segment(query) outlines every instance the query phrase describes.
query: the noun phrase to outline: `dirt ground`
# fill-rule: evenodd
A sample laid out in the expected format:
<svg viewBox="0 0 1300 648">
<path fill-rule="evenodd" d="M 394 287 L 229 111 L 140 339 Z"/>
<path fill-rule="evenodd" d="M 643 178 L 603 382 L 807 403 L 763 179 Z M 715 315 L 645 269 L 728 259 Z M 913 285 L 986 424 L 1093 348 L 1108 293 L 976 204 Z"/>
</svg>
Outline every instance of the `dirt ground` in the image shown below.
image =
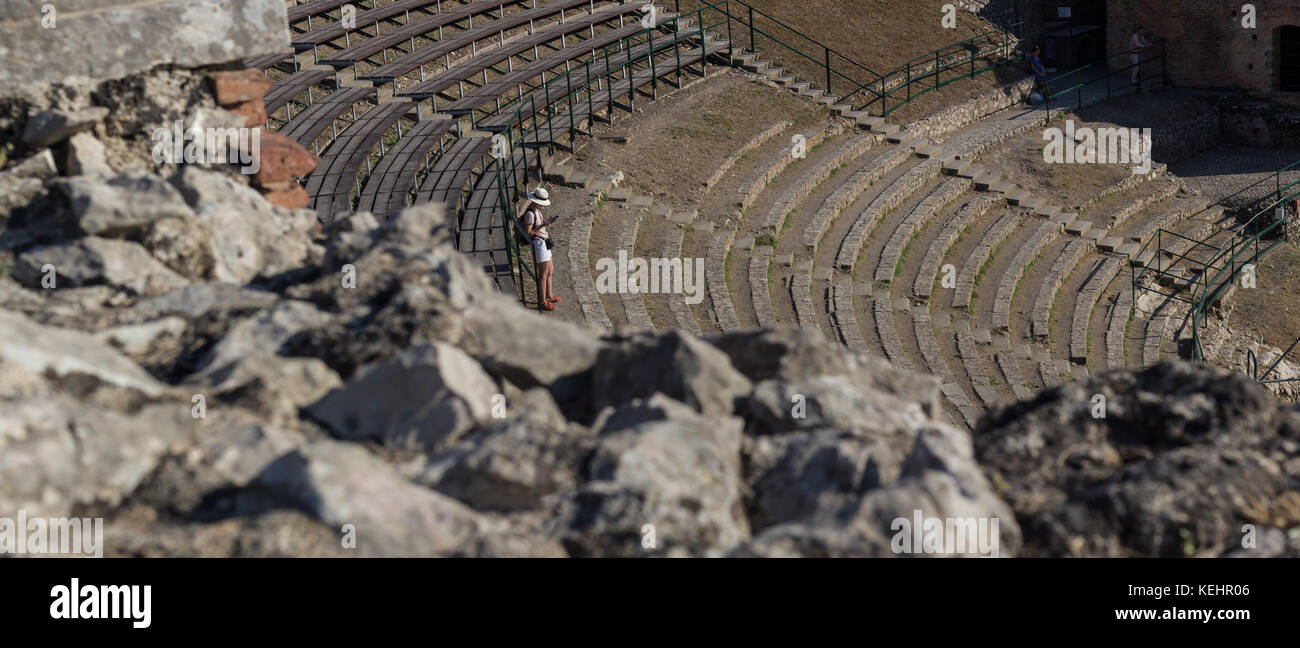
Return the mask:
<svg viewBox="0 0 1300 648">
<path fill-rule="evenodd" d="M 623 171 L 627 185 L 639 193 L 680 206 L 699 202 L 706 192 L 702 182 L 731 154 L 760 132 L 784 118 L 799 126 L 825 119 L 825 109 L 788 91 L 755 82 L 742 73 L 729 71 L 704 83 L 639 106 L 635 116 L 622 118 L 613 125 L 598 124 L 595 130 L 597 138 L 579 152 L 576 163 L 581 168 L 598 173 Z M 627 138 L 621 143 L 607 137 Z"/>
<path fill-rule="evenodd" d="M 1281 244 L 1266 255 L 1256 270 L 1256 288 L 1237 288 L 1229 299 L 1230 313 L 1228 323 L 1231 328 L 1245 331 L 1261 337 L 1265 343 L 1284 350 L 1300 336 L 1300 291 L 1296 291 L 1296 280 L 1300 275 L 1300 248 L 1294 241 Z M 1287 355 L 1289 361 L 1300 361 L 1300 348 Z"/>
</svg>

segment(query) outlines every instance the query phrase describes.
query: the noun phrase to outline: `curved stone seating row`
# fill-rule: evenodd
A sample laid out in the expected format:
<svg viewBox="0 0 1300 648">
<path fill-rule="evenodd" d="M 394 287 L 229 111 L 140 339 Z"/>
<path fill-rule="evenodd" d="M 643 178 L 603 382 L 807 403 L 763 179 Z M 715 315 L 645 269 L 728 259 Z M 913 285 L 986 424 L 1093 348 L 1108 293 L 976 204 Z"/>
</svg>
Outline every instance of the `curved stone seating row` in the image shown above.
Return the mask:
<svg viewBox="0 0 1300 648">
<path fill-rule="evenodd" d="M 906 217 L 895 228 L 878 259 L 873 280 L 880 282 L 889 282 L 893 279 L 901 254 L 909 242 L 919 229 L 947 205 L 957 199 L 970 185 L 970 180 L 959 178 L 951 178 L 943 182 L 908 213 Z"/>
<path fill-rule="evenodd" d="M 793 124 L 788 120 L 782 120 L 773 124 L 752 138 L 727 157 L 703 184 L 706 189 L 710 189 L 717 185 L 742 157 L 748 154 L 791 126 Z"/>
<path fill-rule="evenodd" d="M 820 164 L 805 171 L 795 183 L 773 202 L 764 218 L 763 225 L 764 229 L 774 231 L 779 229 L 787 214 L 792 212 L 839 168 L 856 160 L 873 147 L 880 137 L 870 133 L 863 133 L 851 137 L 835 153 Z"/>
<path fill-rule="evenodd" d="M 831 222 L 858 199 L 867 189 L 891 171 L 912 158 L 914 154 L 910 148 L 900 145 L 887 150 L 868 165 L 854 174 L 836 188 L 824 201 L 812 218 L 810 224 L 804 231 L 802 242 L 803 247 L 815 253 L 820 242 Z M 770 212 L 768 226 L 774 228 L 781 226 L 779 220 L 773 221 Z M 783 211 L 777 219 L 785 218 Z"/>
<path fill-rule="evenodd" d="M 1113 258 L 1104 258 L 1090 275 L 1075 298 L 1075 305 L 1071 320 L 1069 339 L 1070 361 L 1086 365 L 1088 345 L 1088 330 L 1092 312 L 1106 286 L 1110 284 L 1123 266 L 1119 261 Z"/>
<path fill-rule="evenodd" d="M 1148 320 L 1144 336 L 1142 350 L 1142 360 L 1143 366 L 1149 366 L 1160 362 L 1162 344 L 1166 336 L 1170 318 L 1165 315 L 1156 315 Z"/>
<path fill-rule="evenodd" d="M 629 330 L 633 332 L 646 331 L 654 331 L 654 326 L 640 293 L 629 290 L 619 292 L 619 298 L 622 303 L 627 317 Z M 644 209 L 625 207 L 619 227 L 616 255 L 620 252 L 626 252 L 628 259 L 636 258 L 635 242 L 641 221 L 646 212 Z"/>
<path fill-rule="evenodd" d="M 967 309 L 970 305 L 978 273 L 985 262 L 1017 225 L 1023 222 L 1022 214 L 1016 211 L 1007 211 L 987 230 L 976 247 L 971 252 L 963 263 L 957 275 L 952 303 L 952 308 Z"/>
<path fill-rule="evenodd" d="M 1106 362 L 1107 368 L 1119 368 L 1127 365 L 1127 358 L 1125 341 L 1131 314 L 1133 293 L 1128 281 L 1124 280 L 1114 299 L 1110 304 L 1105 340 L 1106 346 Z"/>
<path fill-rule="evenodd" d="M 954 331 L 959 357 L 977 396 L 986 408 L 996 405 L 1000 400 L 988 377 L 980 351 L 972 334 L 968 331 Z"/>
<path fill-rule="evenodd" d="M 940 262 L 947 251 L 956 241 L 961 231 L 971 222 L 983 216 L 998 200 L 992 196 L 980 195 L 967 202 L 951 217 L 928 247 L 913 287 L 913 294 L 918 297 L 927 299 L 931 296 L 933 287 L 940 270 Z"/>
<path fill-rule="evenodd" d="M 1057 292 L 1065 278 L 1083 256 L 1088 246 L 1080 240 L 1075 239 L 1068 241 L 1061 255 L 1055 259 L 1035 297 L 1031 317 L 1030 336 L 1044 341 L 1049 335 L 1051 308 Z"/>
<path fill-rule="evenodd" d="M 939 378 L 941 382 L 941 392 L 946 400 L 957 410 L 968 427 L 973 428 L 983 411 L 974 405 L 956 382 L 948 365 L 944 359 L 938 344 L 932 318 L 929 312 L 923 310 L 916 313 L 913 318 L 913 327 L 922 358 L 929 368 L 931 374 Z"/>
<path fill-rule="evenodd" d="M 1007 383 L 1011 388 L 1016 399 L 1021 400 L 1032 398 L 1034 391 L 1027 387 L 1017 361 L 1013 354 L 1006 352 L 993 354 L 995 363 Z"/>
<path fill-rule="evenodd" d="M 887 358 L 894 366 L 909 371 L 913 370 L 912 364 L 905 353 L 894 323 L 894 311 L 889 297 L 881 296 L 872 300 L 872 312 L 876 331 Z"/>
<path fill-rule="evenodd" d="M 810 150 L 822 142 L 844 131 L 844 126 L 842 122 L 835 121 L 825 124 L 811 135 L 806 137 L 805 143 L 800 146 L 792 143 L 790 147 L 754 178 L 744 184 L 739 188 L 735 206 L 743 212 L 749 208 L 769 184 L 773 180 L 792 164 L 799 159 L 795 154 L 799 147 L 805 151 Z"/>
<path fill-rule="evenodd" d="M 739 329 L 739 321 L 732 302 L 726 278 L 726 260 L 728 249 L 737 230 L 729 229 L 714 234 L 708 247 L 706 262 L 705 280 L 710 295 L 715 322 L 724 332 Z"/>
<path fill-rule="evenodd" d="M 563 242 L 567 247 L 568 271 L 573 283 L 575 297 L 583 314 L 584 321 L 606 333 L 612 333 L 614 329 L 597 291 L 589 263 L 590 253 L 589 249 L 590 235 L 593 224 L 593 213 L 589 210 L 581 210 L 572 217 L 568 239 Z"/>
<path fill-rule="evenodd" d="M 1125 224 L 1131 217 L 1148 209 L 1153 205 L 1172 197 L 1177 193 L 1179 186 L 1177 182 L 1162 182 L 1156 191 L 1146 193 L 1126 204 L 1111 216 L 1108 228 L 1113 230 Z"/>
<path fill-rule="evenodd" d="M 811 293 L 811 261 L 803 261 L 796 267 L 790 283 L 790 293 L 796 317 L 796 322 L 799 327 L 820 333 L 820 328 L 817 323 Z"/>
<path fill-rule="evenodd" d="M 751 299 L 755 312 L 758 325 L 762 327 L 773 327 L 778 325 L 771 299 L 769 283 L 768 279 L 770 266 L 772 262 L 772 248 L 765 246 L 757 246 L 751 255 L 748 275 L 750 285 Z"/>
<path fill-rule="evenodd" d="M 698 336 L 703 334 L 701 328 L 683 294 L 669 291 L 666 296 L 670 310 L 678 327 Z M 663 246 L 663 257 L 667 259 L 677 259 L 682 258 L 682 247 L 685 230 L 677 228 L 667 230 Z"/>
<path fill-rule="evenodd" d="M 1010 329 L 1010 308 L 1017 288 L 1025 270 L 1033 260 L 1039 256 L 1043 248 L 1057 240 L 1061 232 L 1060 226 L 1050 221 L 1038 222 L 1037 228 L 1028 241 L 1018 249 L 999 285 L 994 301 L 992 317 L 992 329 L 1005 331 Z"/>
<path fill-rule="evenodd" d="M 839 246 L 835 262 L 836 267 L 852 272 L 858 255 L 869 231 L 885 213 L 899 205 L 928 181 L 939 174 L 939 161 L 934 159 L 926 159 L 897 179 L 876 198 L 855 220 Z"/>
<path fill-rule="evenodd" d="M 853 279 L 849 276 L 842 276 L 831 286 L 832 298 L 832 310 L 830 314 L 832 322 L 843 343 L 851 349 L 859 351 L 867 351 L 867 346 L 858 324 L 854 308 Z"/>
</svg>

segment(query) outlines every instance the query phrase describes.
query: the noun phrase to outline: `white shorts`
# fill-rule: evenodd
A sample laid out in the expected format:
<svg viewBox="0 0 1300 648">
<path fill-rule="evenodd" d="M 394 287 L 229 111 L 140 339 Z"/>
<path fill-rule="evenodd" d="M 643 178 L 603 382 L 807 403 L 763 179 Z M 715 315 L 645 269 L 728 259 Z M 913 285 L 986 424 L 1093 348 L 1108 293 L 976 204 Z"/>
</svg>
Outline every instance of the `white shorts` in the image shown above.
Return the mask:
<svg viewBox="0 0 1300 648">
<path fill-rule="evenodd" d="M 552 255 L 552 251 L 546 247 L 545 241 L 541 239 L 534 239 L 532 242 L 532 246 L 535 262 L 540 263 L 551 261 Z"/>
</svg>

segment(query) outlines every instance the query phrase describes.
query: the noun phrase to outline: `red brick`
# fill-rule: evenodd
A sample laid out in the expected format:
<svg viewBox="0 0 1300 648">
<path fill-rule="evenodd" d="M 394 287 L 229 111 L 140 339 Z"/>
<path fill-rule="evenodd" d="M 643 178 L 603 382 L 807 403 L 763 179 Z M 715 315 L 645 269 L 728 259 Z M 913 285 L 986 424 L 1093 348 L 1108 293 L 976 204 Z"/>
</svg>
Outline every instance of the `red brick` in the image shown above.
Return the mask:
<svg viewBox="0 0 1300 648">
<path fill-rule="evenodd" d="M 253 184 L 259 186 L 268 186 L 274 183 L 292 180 L 308 174 L 317 167 L 319 159 L 292 139 L 284 135 L 262 129 L 260 137 L 260 168 L 252 179 Z"/>
<path fill-rule="evenodd" d="M 1255 29 L 1247 29 L 1242 24 L 1242 2 L 1219 0 L 1107 0 L 1107 51 L 1112 54 L 1109 65 L 1112 70 L 1129 66 L 1129 41 L 1137 25 L 1146 27 L 1148 40 L 1163 39 L 1168 41 L 1167 59 L 1163 61 L 1148 60 L 1159 55 L 1161 46 L 1157 45 L 1143 52 L 1142 76 L 1146 78 L 1166 70 L 1174 86 L 1240 90 L 1258 94 L 1276 93 L 1279 79 L 1278 60 L 1279 28 L 1286 25 L 1300 25 L 1300 5 L 1294 0 L 1254 0 L 1257 21 Z"/>
<path fill-rule="evenodd" d="M 238 104 L 262 97 L 271 87 L 271 82 L 261 70 L 251 68 L 239 71 L 213 72 L 209 77 L 217 103 L 223 106 Z"/>
<path fill-rule="evenodd" d="M 310 198 L 302 186 L 294 182 L 283 182 L 259 189 L 264 198 L 273 205 L 292 209 L 305 208 L 310 202 Z"/>
<path fill-rule="evenodd" d="M 251 100 L 241 103 L 227 106 L 226 110 L 245 117 L 245 125 L 250 128 L 264 126 L 267 119 L 264 101 L 260 96 Z"/>
</svg>

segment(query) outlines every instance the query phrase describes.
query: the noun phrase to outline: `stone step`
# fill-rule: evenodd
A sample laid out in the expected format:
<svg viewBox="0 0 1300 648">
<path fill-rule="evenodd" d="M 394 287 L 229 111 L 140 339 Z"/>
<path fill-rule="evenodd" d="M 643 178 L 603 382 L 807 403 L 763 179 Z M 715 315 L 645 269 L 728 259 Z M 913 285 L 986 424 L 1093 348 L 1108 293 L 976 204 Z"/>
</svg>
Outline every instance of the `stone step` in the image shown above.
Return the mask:
<svg viewBox="0 0 1300 648">
<path fill-rule="evenodd" d="M 1076 220 L 1065 226 L 1065 233 L 1073 235 L 1080 236 L 1091 229 L 1092 225 L 1091 221 L 1081 220 Z"/>
<path fill-rule="evenodd" d="M 754 73 L 761 73 L 770 67 L 771 63 L 763 60 L 756 59 L 742 64 L 741 68 Z"/>
<path fill-rule="evenodd" d="M 1034 197 L 1030 196 L 1024 198 L 1019 201 L 1020 206 L 1024 207 L 1031 210 L 1035 210 L 1042 206 L 1046 203 L 1046 200 L 1040 197 Z"/>
<path fill-rule="evenodd" d="M 830 110 L 835 112 L 842 116 L 846 115 L 853 110 L 852 104 L 842 103 L 836 103 L 829 106 Z"/>
<path fill-rule="evenodd" d="M 682 224 L 692 223 L 698 215 L 698 210 L 694 208 L 681 211 L 675 211 L 669 216 L 669 220 L 675 223 Z"/>
<path fill-rule="evenodd" d="M 798 77 L 794 74 L 784 74 L 774 78 L 773 81 L 785 86 L 789 86 L 793 83 L 797 81 Z"/>
<path fill-rule="evenodd" d="M 872 132 L 884 134 L 888 136 L 900 130 L 901 127 L 897 124 L 884 123 L 883 121 L 871 127 Z"/>
<path fill-rule="evenodd" d="M 1107 236 L 1096 241 L 1096 245 L 1098 249 L 1107 252 L 1115 252 L 1118 247 L 1122 244 L 1122 240 L 1120 237 L 1112 236 Z"/>
<path fill-rule="evenodd" d="M 1062 208 L 1055 205 L 1043 205 L 1034 210 L 1034 214 L 1047 218 L 1053 218 L 1062 212 Z"/>
<path fill-rule="evenodd" d="M 874 130 L 878 125 L 885 122 L 884 118 L 870 115 L 868 114 L 864 114 L 855 118 L 858 125 Z"/>
<path fill-rule="evenodd" d="M 1005 194 L 1009 194 L 1017 190 L 1017 186 L 1009 180 L 1001 180 L 992 184 L 988 188 L 989 191 Z"/>
<path fill-rule="evenodd" d="M 952 159 L 954 160 L 945 161 L 942 166 L 943 169 L 952 172 L 953 174 L 957 174 L 971 167 L 972 163 L 967 160 Z"/>
<path fill-rule="evenodd" d="M 1021 201 L 1032 196 L 1027 190 L 1021 189 L 1017 189 L 1006 194 L 1006 199 L 1010 205 L 1019 205 Z"/>
<path fill-rule="evenodd" d="M 1052 221 L 1064 228 L 1074 223 L 1077 218 L 1077 214 L 1070 212 L 1062 212 L 1053 217 Z"/>
<path fill-rule="evenodd" d="M 1002 179 L 998 174 L 984 170 L 984 172 L 974 177 L 973 182 L 976 190 L 983 191 L 988 191 L 991 186 Z"/>
<path fill-rule="evenodd" d="M 933 158 L 942 155 L 944 149 L 941 146 L 933 144 L 927 144 L 916 148 L 915 152 L 918 157 L 925 158 Z"/>
<path fill-rule="evenodd" d="M 799 92 L 800 96 L 806 97 L 813 100 L 817 100 L 824 95 L 825 91 L 821 89 L 811 87 Z"/>
<path fill-rule="evenodd" d="M 976 166 L 972 164 L 964 168 L 957 171 L 955 175 L 962 178 L 972 179 L 983 174 L 987 171 L 981 167 Z"/>
<path fill-rule="evenodd" d="M 912 133 L 900 127 L 900 128 L 887 134 L 886 141 L 892 143 L 901 143 L 911 139 L 914 137 Z"/>
<path fill-rule="evenodd" d="M 1116 248 L 1115 252 L 1130 258 L 1140 249 L 1140 244 L 1131 241 L 1123 243 Z"/>
<path fill-rule="evenodd" d="M 1095 243 L 1108 235 L 1108 231 L 1106 228 L 1098 227 L 1093 227 L 1085 232 L 1080 236 L 1085 240 L 1092 241 Z"/>
</svg>

